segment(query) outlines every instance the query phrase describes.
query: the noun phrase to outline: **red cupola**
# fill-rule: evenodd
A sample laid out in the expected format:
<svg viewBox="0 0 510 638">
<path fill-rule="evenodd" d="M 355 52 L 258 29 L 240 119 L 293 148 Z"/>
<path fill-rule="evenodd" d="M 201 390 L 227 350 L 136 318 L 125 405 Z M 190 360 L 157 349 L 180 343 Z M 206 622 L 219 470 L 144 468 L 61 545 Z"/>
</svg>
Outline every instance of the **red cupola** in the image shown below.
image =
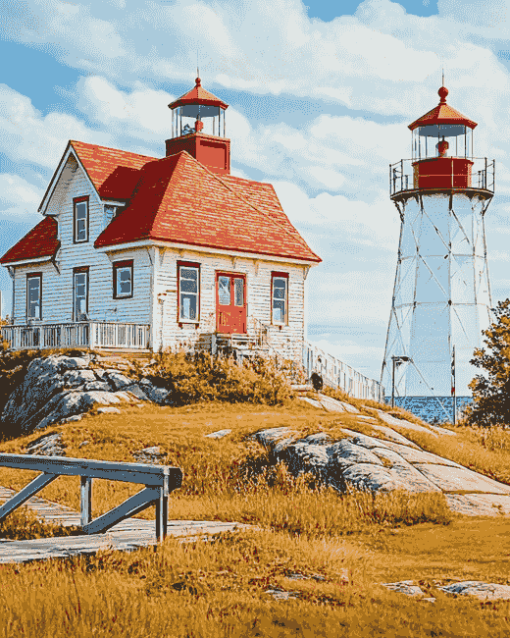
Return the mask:
<svg viewBox="0 0 510 638">
<path fill-rule="evenodd" d="M 413 135 L 412 145 L 413 165 L 413 180 L 415 189 L 438 189 L 467 188 L 471 187 L 473 161 L 468 158 L 473 158 L 473 131 L 477 124 L 446 103 L 448 89 L 442 85 L 438 92 L 441 101 L 436 107 L 409 125 Z"/>
<path fill-rule="evenodd" d="M 229 105 L 201 87 L 201 79 L 197 76 L 194 88 L 173 102 L 168 105 L 172 112 L 172 138 L 166 141 L 166 156 L 173 155 L 181 151 L 185 150 L 203 165 L 213 172 L 219 174 L 230 174 L 230 140 L 225 137 L 225 112 Z"/>
</svg>

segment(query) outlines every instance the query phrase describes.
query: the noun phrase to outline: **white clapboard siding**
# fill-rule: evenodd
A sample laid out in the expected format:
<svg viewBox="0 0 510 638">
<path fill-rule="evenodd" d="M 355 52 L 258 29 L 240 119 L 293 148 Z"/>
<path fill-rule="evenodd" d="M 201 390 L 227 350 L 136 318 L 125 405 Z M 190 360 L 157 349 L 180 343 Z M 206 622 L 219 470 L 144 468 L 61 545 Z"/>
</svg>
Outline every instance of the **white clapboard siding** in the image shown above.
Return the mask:
<svg viewBox="0 0 510 638">
<path fill-rule="evenodd" d="M 302 344 L 304 336 L 304 271 L 303 266 L 267 260 L 259 260 L 247 258 L 232 258 L 222 255 L 213 255 L 192 250 L 184 251 L 165 249 L 158 261 L 156 281 L 156 294 L 157 304 L 155 309 L 154 326 L 155 343 L 167 347 L 179 347 L 192 346 L 202 335 L 216 331 L 216 275 L 217 271 L 236 272 L 246 275 L 247 297 L 247 330 L 249 335 L 255 336 L 257 325 L 262 324 L 268 327 L 270 344 L 280 354 L 286 358 L 300 360 Z M 179 325 L 178 315 L 177 266 L 178 261 L 200 262 L 200 319 L 197 324 L 187 323 Z M 289 317 L 288 324 L 282 327 L 271 325 L 271 275 L 273 271 L 289 273 Z"/>
<path fill-rule="evenodd" d="M 37 263 L 15 268 L 15 303 L 14 318 L 15 324 L 24 324 L 26 320 L 26 275 L 33 272 L 42 272 L 42 319 L 44 323 L 68 322 L 73 321 L 73 268 L 89 266 L 89 298 L 88 319 L 95 321 L 130 322 L 142 324 L 150 322 L 151 288 L 151 263 L 147 250 L 117 251 L 108 255 L 95 249 L 94 242 L 105 226 L 103 205 L 82 169 L 78 167 L 75 159 L 71 156 L 59 180 L 51 199 L 48 210 L 58 220 L 61 248 L 57 256 L 56 266 L 49 261 L 43 264 Z M 113 299 L 113 260 L 134 259 L 134 280 L 133 297 L 128 299 Z M 87 243 L 73 244 L 73 198 L 89 195 L 89 239 Z"/>
</svg>

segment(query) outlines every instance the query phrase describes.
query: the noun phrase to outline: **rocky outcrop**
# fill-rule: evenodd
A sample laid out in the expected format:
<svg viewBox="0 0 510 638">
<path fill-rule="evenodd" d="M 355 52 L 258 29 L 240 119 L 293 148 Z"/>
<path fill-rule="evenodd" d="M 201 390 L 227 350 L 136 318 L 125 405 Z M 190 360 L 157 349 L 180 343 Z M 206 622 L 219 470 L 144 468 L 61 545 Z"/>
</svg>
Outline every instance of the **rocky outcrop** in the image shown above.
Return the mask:
<svg viewBox="0 0 510 638">
<path fill-rule="evenodd" d="M 289 427 L 272 428 L 260 431 L 252 437 L 267 448 L 272 462 L 284 461 L 294 477 L 304 473 L 312 473 L 323 483 L 343 492 L 351 488 L 376 492 L 387 492 L 395 490 L 443 493 L 451 510 L 468 515 L 496 515 L 510 513 L 510 486 L 498 482 L 447 459 L 423 450 L 400 433 L 374 422 L 370 424 L 379 436 L 369 436 L 347 428 L 341 430 L 344 439 L 333 440 L 325 433 L 312 434 L 302 439 Z M 405 428 L 405 422 L 391 417 L 399 427 Z M 428 429 L 426 425 L 411 424 L 412 428 Z M 435 429 L 434 436 L 441 435 Z M 361 423 L 368 424 L 365 419 Z"/>
<path fill-rule="evenodd" d="M 103 362 L 86 354 L 77 357 L 56 355 L 35 359 L 29 365 L 24 380 L 10 396 L 3 411 L 0 423 L 3 431 L 15 435 L 24 434 L 53 424 L 75 420 L 98 405 L 104 406 L 103 412 L 112 412 L 114 407 L 141 401 L 151 401 L 161 405 L 169 403 L 169 391 L 154 386 L 150 380 L 131 378 L 128 372 L 112 368 L 108 362 Z"/>
</svg>

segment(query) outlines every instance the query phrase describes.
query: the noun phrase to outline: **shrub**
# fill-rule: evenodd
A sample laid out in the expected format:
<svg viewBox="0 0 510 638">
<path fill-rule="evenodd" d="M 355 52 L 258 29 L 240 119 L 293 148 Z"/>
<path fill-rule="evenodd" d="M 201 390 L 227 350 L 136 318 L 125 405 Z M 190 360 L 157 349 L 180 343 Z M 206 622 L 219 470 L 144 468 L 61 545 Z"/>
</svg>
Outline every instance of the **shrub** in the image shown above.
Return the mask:
<svg viewBox="0 0 510 638">
<path fill-rule="evenodd" d="M 239 364 L 233 358 L 219 355 L 215 356 L 205 352 L 186 353 L 182 352 L 165 352 L 158 356 L 156 362 L 150 367 L 139 371 L 140 376 L 146 376 L 157 386 L 165 388 L 171 392 L 171 400 L 174 405 L 183 405 L 205 401 L 223 401 L 233 403 L 247 402 L 274 405 L 284 403 L 291 395 L 290 386 L 284 375 L 279 369 L 275 361 L 256 356 Z"/>
</svg>

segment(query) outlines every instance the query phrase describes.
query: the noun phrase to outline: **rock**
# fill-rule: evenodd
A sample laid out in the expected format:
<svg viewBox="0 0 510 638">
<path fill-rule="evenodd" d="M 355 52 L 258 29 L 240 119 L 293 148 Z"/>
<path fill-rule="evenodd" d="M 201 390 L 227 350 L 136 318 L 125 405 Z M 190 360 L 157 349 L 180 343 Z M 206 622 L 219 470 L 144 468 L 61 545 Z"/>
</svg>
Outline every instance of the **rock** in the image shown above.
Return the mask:
<svg viewBox="0 0 510 638">
<path fill-rule="evenodd" d="M 418 586 L 413 584 L 413 581 L 401 581 L 394 583 L 383 583 L 382 585 L 388 589 L 400 593 L 410 596 L 426 596 L 422 589 Z"/>
<path fill-rule="evenodd" d="M 382 426 L 374 423 L 370 423 L 370 426 L 374 429 L 380 432 L 384 435 L 386 439 L 390 439 L 391 441 L 403 444 L 405 446 L 409 446 L 417 449 L 421 449 L 415 444 L 407 439 L 402 435 L 397 432 L 386 426 Z M 361 414 L 357 417 L 360 418 Z"/>
<path fill-rule="evenodd" d="M 510 495 L 484 494 L 446 494 L 445 497 L 451 510 L 460 514 L 471 516 L 487 516 L 510 515 Z"/>
<path fill-rule="evenodd" d="M 155 464 L 159 463 L 166 455 L 159 446 L 152 446 L 143 449 L 137 452 L 132 453 L 134 457 L 139 463 Z"/>
<path fill-rule="evenodd" d="M 377 414 L 378 418 L 387 423 L 388 425 L 401 427 L 402 428 L 430 434 L 433 436 L 438 436 L 438 427 L 434 430 L 429 426 L 421 425 L 402 419 L 396 418 L 386 412 L 385 411 L 373 408 L 367 408 L 371 411 Z"/>
<path fill-rule="evenodd" d="M 70 392 L 54 396 L 47 404 L 27 421 L 26 425 L 29 432 L 32 428 L 41 429 L 70 416 L 86 412 L 93 408 L 95 404 L 107 405 L 114 404 L 118 404 L 122 402 L 131 400 L 128 394 L 121 392 L 107 392 L 93 391 L 91 392 Z"/>
<path fill-rule="evenodd" d="M 26 453 L 29 454 L 45 456 L 65 456 L 65 448 L 62 441 L 62 433 L 51 433 L 38 438 L 27 445 L 26 449 Z"/>
<path fill-rule="evenodd" d="M 420 472 L 438 486 L 445 492 L 462 491 L 479 492 L 483 492 L 495 494 L 510 494 L 510 486 L 505 485 L 463 467 L 450 467 L 443 465 L 438 465 L 418 463 L 414 465 Z"/>
<path fill-rule="evenodd" d="M 147 395 L 138 384 L 134 384 L 124 388 L 125 391 L 129 392 L 133 395 L 138 399 L 143 401 L 147 401 L 148 399 Z"/>
<path fill-rule="evenodd" d="M 115 407 L 101 407 L 96 411 L 100 414 L 121 414 L 121 410 Z"/>
<path fill-rule="evenodd" d="M 299 400 L 304 401 L 316 408 L 322 409 L 322 408 L 321 404 L 317 401 L 308 397 L 299 397 L 298 396 Z"/>
<path fill-rule="evenodd" d="M 84 385 L 92 382 L 96 382 L 96 377 L 93 371 L 88 369 L 80 369 L 76 370 L 72 369 L 65 372 L 63 376 L 63 380 L 66 387 L 75 387 Z"/>
<path fill-rule="evenodd" d="M 167 389 L 158 387 L 153 384 L 149 379 L 145 378 L 139 381 L 139 385 L 143 391 L 150 401 L 159 405 L 166 405 L 169 401 L 170 393 Z"/>
<path fill-rule="evenodd" d="M 110 392 L 111 388 L 109 384 L 100 380 L 95 380 L 95 381 L 87 383 L 83 386 L 83 390 L 88 392 L 91 391 L 97 391 Z"/>
<path fill-rule="evenodd" d="M 232 430 L 228 429 L 224 429 L 224 430 L 217 431 L 204 436 L 206 438 L 218 439 L 222 438 L 230 433 L 231 433 Z"/>
<path fill-rule="evenodd" d="M 444 586 L 438 586 L 438 588 L 450 594 L 465 595 L 471 595 L 483 600 L 510 600 L 510 586 L 508 585 L 485 583 L 478 581 L 463 581 Z"/>
<path fill-rule="evenodd" d="M 79 415 L 74 415 L 61 420 L 60 423 L 64 424 L 67 423 L 76 422 L 82 420 L 82 419 L 84 415 L 82 414 L 77 414 Z"/>
<path fill-rule="evenodd" d="M 83 440 L 85 441 L 82 441 L 78 447 L 81 448 L 87 446 L 85 445 L 89 445 L 89 441 L 87 440 Z"/>
<path fill-rule="evenodd" d="M 107 379 L 113 389 L 116 390 L 126 389 L 127 387 L 133 384 L 133 380 L 127 377 L 121 373 L 116 370 L 108 369 L 102 379 Z"/>
<path fill-rule="evenodd" d="M 273 589 L 270 589 L 263 592 L 270 595 L 276 600 L 284 600 L 284 601 L 298 598 L 299 594 L 298 592 L 290 592 L 277 588 Z"/>
</svg>

